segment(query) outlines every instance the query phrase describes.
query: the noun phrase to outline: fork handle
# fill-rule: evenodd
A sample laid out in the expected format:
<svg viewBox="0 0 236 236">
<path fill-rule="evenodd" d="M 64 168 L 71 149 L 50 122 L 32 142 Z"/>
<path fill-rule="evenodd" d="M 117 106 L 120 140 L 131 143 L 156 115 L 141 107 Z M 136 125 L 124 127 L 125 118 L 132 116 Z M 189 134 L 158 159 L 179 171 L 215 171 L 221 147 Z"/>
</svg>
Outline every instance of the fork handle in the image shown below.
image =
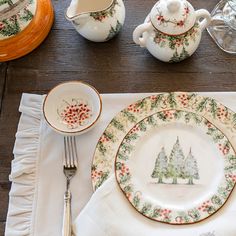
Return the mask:
<svg viewBox="0 0 236 236">
<path fill-rule="evenodd" d="M 67 190 L 64 195 L 64 208 L 63 221 L 62 236 L 71 236 L 71 192 L 68 190 Z"/>
</svg>

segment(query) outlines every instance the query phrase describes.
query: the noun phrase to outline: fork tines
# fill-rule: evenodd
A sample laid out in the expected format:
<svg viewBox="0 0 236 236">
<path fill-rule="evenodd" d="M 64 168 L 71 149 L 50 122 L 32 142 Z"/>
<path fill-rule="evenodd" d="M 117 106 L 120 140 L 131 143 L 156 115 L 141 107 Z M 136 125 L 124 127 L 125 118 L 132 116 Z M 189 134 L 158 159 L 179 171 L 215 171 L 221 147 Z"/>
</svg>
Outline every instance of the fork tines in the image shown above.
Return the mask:
<svg viewBox="0 0 236 236">
<path fill-rule="evenodd" d="M 77 159 L 78 155 L 77 154 L 76 141 L 75 136 L 67 136 L 63 138 L 65 139 L 64 140 L 65 156 L 64 161 L 63 163 L 64 167 L 69 168 L 77 168 Z"/>
</svg>

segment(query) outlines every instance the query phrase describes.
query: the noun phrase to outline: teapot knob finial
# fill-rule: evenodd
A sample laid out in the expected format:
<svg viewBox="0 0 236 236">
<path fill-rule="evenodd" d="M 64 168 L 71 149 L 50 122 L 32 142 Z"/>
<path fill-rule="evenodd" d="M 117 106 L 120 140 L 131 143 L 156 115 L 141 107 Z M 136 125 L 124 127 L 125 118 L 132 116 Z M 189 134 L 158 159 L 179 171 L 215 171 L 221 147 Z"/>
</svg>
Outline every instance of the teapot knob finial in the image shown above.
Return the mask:
<svg viewBox="0 0 236 236">
<path fill-rule="evenodd" d="M 174 13 L 178 12 L 179 10 L 181 5 L 179 0 L 169 0 L 167 3 L 167 7 L 169 11 L 169 12 Z"/>
</svg>

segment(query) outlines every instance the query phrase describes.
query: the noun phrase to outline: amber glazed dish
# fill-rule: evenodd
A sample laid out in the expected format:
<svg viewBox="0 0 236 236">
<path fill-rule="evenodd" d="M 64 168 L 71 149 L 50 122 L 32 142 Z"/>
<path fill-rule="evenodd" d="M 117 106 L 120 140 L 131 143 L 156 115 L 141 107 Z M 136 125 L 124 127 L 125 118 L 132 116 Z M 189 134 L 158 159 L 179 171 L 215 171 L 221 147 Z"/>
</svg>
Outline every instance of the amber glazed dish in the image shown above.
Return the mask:
<svg viewBox="0 0 236 236">
<path fill-rule="evenodd" d="M 54 17 L 53 7 L 50 0 L 41 0 L 37 2 L 37 8 L 36 13 L 33 19 L 30 23 L 26 28 L 16 35 L 12 37 L 6 39 L 0 40 L 0 62 L 8 61 L 24 56 L 32 51 L 42 43 L 48 34 L 52 26 Z"/>
</svg>

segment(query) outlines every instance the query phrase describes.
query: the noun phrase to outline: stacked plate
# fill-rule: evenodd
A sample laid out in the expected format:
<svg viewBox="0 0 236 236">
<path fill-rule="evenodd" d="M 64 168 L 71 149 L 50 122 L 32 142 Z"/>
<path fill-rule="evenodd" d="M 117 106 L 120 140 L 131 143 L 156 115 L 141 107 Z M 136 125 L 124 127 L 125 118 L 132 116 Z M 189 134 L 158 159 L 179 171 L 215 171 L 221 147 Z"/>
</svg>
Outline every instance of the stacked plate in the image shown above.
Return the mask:
<svg viewBox="0 0 236 236">
<path fill-rule="evenodd" d="M 0 0 L 0 62 L 15 59 L 24 55 L 30 52 L 38 46 L 45 38 L 48 34 L 51 28 L 53 21 L 53 9 L 50 0 L 45 0 L 41 1 L 35 0 Z"/>
<path fill-rule="evenodd" d="M 131 105 L 117 114 L 108 126 L 97 144 L 92 167 L 92 180 L 95 191 L 115 172 L 117 182 L 127 199 L 137 211 L 150 219 L 169 224 L 193 224 L 208 218 L 222 208 L 228 199 L 235 186 L 236 180 L 236 157 L 235 153 L 236 141 L 236 114 L 210 97 L 203 97 L 193 93 L 186 93 L 178 92 L 155 95 L 146 98 Z"/>
</svg>

